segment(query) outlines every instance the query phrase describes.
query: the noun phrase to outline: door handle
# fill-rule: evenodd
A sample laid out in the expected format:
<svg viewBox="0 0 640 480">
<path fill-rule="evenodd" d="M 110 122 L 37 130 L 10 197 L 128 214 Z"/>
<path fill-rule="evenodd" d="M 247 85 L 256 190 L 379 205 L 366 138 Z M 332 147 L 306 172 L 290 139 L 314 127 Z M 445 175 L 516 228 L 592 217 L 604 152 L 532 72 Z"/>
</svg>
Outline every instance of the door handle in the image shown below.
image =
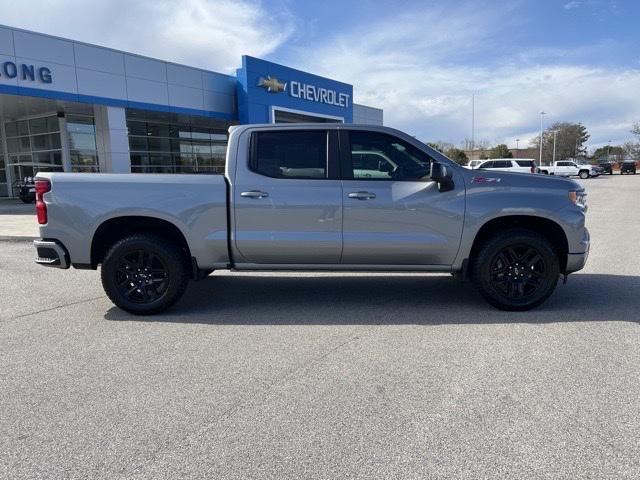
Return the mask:
<svg viewBox="0 0 640 480">
<path fill-rule="evenodd" d="M 258 199 L 260 198 L 264 198 L 269 196 L 267 192 L 255 190 L 250 191 L 242 192 L 240 193 L 241 197 Z"/>
<path fill-rule="evenodd" d="M 362 200 L 367 200 L 376 198 L 376 195 L 373 193 L 364 191 L 360 191 L 358 192 L 352 192 L 348 194 L 349 199 L 350 198 Z"/>
</svg>

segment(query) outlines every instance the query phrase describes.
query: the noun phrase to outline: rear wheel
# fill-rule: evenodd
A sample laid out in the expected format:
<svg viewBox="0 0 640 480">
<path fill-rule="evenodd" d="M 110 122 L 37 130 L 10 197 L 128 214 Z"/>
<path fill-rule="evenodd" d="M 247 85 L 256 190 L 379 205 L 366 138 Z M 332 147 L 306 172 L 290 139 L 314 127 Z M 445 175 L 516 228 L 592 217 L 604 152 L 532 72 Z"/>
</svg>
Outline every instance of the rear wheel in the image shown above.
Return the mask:
<svg viewBox="0 0 640 480">
<path fill-rule="evenodd" d="M 494 237 L 482 246 L 473 263 L 473 280 L 481 295 L 492 305 L 502 310 L 517 311 L 529 310 L 541 304 L 553 293 L 559 277 L 560 269 L 558 257 L 549 241 L 537 233 L 524 229 L 510 229 Z"/>
<path fill-rule="evenodd" d="M 176 246 L 164 239 L 150 235 L 134 235 L 118 241 L 108 252 L 102 264 L 101 277 L 104 290 L 114 304 L 125 311 L 139 315 L 149 315 L 164 311 L 180 299 L 186 289 L 189 279 L 188 269 L 183 252 Z"/>
</svg>

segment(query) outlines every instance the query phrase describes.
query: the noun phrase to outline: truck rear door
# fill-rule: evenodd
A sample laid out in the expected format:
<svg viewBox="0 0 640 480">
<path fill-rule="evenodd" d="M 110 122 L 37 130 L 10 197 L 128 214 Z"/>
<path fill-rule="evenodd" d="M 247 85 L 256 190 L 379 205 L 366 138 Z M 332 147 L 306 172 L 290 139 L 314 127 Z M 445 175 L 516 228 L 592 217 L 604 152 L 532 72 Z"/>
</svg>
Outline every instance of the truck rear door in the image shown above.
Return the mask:
<svg viewBox="0 0 640 480">
<path fill-rule="evenodd" d="M 240 269 L 241 263 L 262 264 L 312 264 L 339 263 L 342 249 L 342 191 L 337 169 L 338 133 L 324 128 L 288 129 L 275 130 L 257 129 L 250 132 L 248 165 L 237 165 L 233 188 L 234 242 L 237 250 L 243 258 L 234 259 Z M 247 157 L 239 155 L 238 159 Z"/>
</svg>

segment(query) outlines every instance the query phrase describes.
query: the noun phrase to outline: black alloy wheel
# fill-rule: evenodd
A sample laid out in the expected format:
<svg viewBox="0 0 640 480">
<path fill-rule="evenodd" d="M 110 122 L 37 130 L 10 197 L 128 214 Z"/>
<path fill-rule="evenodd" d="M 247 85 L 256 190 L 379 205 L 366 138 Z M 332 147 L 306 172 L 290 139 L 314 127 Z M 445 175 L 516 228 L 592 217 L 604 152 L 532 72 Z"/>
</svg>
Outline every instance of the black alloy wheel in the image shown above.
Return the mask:
<svg viewBox="0 0 640 480">
<path fill-rule="evenodd" d="M 472 260 L 472 272 L 474 283 L 483 297 L 492 305 L 502 310 L 517 311 L 529 310 L 543 303 L 554 292 L 560 273 L 560 264 L 558 255 L 550 241 L 539 233 L 522 228 L 512 228 L 499 233 L 492 238 L 486 241 Z"/>
<path fill-rule="evenodd" d="M 179 300 L 184 293 L 189 281 L 188 254 L 168 239 L 150 235 L 141 234 L 127 237 L 115 243 L 108 251 L 102 263 L 101 276 L 103 287 L 108 296 L 115 305 L 128 312 L 139 315 L 148 315 L 162 312 Z"/>
<path fill-rule="evenodd" d="M 138 250 L 126 254 L 121 257 L 116 270 L 116 283 L 122 296 L 132 302 L 141 304 L 153 302 L 161 298 L 167 291 L 169 277 L 167 267 L 160 257 L 154 253 L 142 250 Z"/>
<path fill-rule="evenodd" d="M 524 244 L 506 246 L 495 255 L 491 265 L 491 276 L 490 281 L 493 288 L 509 299 L 525 299 L 534 295 L 543 284 L 546 270 L 543 257 L 534 247 Z"/>
</svg>

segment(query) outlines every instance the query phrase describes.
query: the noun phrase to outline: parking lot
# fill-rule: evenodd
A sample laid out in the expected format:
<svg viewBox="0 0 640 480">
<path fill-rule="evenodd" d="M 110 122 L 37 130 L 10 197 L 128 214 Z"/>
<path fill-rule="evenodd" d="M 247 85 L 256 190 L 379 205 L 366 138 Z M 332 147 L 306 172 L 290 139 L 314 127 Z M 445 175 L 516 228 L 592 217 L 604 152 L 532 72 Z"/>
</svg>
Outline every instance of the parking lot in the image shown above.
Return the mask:
<svg viewBox="0 0 640 480">
<path fill-rule="evenodd" d="M 589 193 L 588 226 L 592 235 L 592 250 L 586 269 L 571 276 L 540 309 L 524 313 L 506 313 L 490 308 L 468 284 L 460 284 L 448 275 L 406 274 L 245 274 L 218 272 L 191 286 L 184 299 L 169 313 L 155 317 L 134 317 L 114 308 L 102 292 L 98 272 L 47 269 L 34 265 L 31 244 L 24 240 L 0 240 L 0 478 L 102 478 L 106 479 L 179 478 L 640 478 L 640 176 L 615 175 L 581 181 Z"/>
</svg>

